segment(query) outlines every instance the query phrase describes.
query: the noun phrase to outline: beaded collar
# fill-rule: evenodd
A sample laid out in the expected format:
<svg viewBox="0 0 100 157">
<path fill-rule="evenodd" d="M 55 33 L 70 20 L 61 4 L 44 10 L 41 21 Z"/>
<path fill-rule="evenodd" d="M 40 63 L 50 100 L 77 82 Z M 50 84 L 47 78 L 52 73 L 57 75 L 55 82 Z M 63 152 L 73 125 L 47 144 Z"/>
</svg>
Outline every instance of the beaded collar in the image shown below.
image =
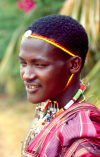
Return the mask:
<svg viewBox="0 0 100 157">
<path fill-rule="evenodd" d="M 82 83 L 79 89 L 75 95 L 64 107 L 59 110 L 58 105 L 59 104 L 55 101 L 53 102 L 50 100 L 45 101 L 47 102 L 42 102 L 40 106 L 40 103 L 38 107 L 36 107 L 36 113 L 37 111 L 36 117 L 37 119 L 31 128 L 28 134 L 27 135 L 27 136 L 23 145 L 22 155 L 23 154 L 24 156 L 25 151 L 27 148 L 31 143 L 38 133 L 39 135 L 39 133 L 44 127 L 45 126 L 49 123 L 51 119 L 52 119 L 61 113 L 65 110 L 69 108 L 72 104 L 74 104 L 84 92 L 86 88 L 85 84 L 83 83 Z M 78 103 L 84 102 L 83 101 L 85 100 L 85 96 L 84 99 Z"/>
</svg>

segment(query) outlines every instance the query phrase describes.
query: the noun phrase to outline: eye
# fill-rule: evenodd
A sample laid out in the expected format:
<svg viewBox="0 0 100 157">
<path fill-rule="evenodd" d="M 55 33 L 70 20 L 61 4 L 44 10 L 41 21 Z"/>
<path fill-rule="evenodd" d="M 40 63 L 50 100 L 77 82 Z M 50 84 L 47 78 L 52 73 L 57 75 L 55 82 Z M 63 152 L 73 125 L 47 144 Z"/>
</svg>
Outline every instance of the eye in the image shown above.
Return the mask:
<svg viewBox="0 0 100 157">
<path fill-rule="evenodd" d="M 36 67 L 44 67 L 48 65 L 42 64 L 35 64 Z"/>
<path fill-rule="evenodd" d="M 21 62 L 19 63 L 23 66 L 27 65 L 27 63 L 25 62 Z"/>
</svg>

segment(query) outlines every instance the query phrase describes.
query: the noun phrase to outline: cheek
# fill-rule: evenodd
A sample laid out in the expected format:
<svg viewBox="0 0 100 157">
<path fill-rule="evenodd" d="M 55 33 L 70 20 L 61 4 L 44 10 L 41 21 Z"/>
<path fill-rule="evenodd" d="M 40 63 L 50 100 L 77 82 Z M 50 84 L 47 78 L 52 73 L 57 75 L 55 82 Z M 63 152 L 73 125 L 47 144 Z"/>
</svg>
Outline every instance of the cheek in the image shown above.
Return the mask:
<svg viewBox="0 0 100 157">
<path fill-rule="evenodd" d="M 66 84 L 67 81 L 64 75 L 65 73 L 64 74 L 64 69 L 62 69 L 58 68 L 60 69 L 54 68 L 53 69 L 48 71 L 49 72 L 43 73 L 41 74 L 41 78 L 43 83 L 44 83 L 46 86 L 47 84 L 49 89 L 53 88 L 53 87 L 62 89 Z"/>
<path fill-rule="evenodd" d="M 55 75 L 52 76 L 52 81 L 53 79 L 56 87 L 56 88 L 60 89 L 60 92 L 66 85 L 68 80 L 67 76 L 68 77 L 65 71 L 65 68 L 60 68 L 55 71 Z"/>
<path fill-rule="evenodd" d="M 20 67 L 20 75 L 22 79 L 23 77 L 24 71 L 22 67 Z"/>
</svg>

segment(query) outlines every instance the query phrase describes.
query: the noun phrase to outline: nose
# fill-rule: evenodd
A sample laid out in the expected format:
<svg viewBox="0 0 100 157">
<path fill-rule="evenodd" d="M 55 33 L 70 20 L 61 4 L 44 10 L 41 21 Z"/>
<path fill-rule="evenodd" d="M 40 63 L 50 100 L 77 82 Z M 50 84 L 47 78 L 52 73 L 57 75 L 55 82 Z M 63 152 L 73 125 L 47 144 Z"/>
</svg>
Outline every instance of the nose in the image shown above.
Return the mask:
<svg viewBox="0 0 100 157">
<path fill-rule="evenodd" d="M 23 78 L 24 81 L 33 80 L 36 78 L 36 73 L 35 73 L 33 68 L 30 66 L 26 66 L 28 67 L 25 67 L 22 78 Z"/>
</svg>

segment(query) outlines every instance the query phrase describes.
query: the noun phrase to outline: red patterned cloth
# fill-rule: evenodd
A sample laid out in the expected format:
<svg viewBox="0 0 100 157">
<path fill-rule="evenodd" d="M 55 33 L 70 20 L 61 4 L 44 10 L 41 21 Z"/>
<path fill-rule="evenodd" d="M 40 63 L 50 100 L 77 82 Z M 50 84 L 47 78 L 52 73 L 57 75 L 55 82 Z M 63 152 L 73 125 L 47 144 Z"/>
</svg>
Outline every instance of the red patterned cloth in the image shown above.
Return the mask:
<svg viewBox="0 0 100 157">
<path fill-rule="evenodd" d="M 100 111 L 93 105 L 89 103 L 83 102 L 85 103 L 77 103 L 73 105 L 68 109 L 63 112 L 56 117 L 46 126 L 44 128 L 34 139 L 27 149 L 25 153 L 26 154 L 21 157 L 91 157 L 95 156 L 96 157 L 100 157 Z"/>
</svg>

